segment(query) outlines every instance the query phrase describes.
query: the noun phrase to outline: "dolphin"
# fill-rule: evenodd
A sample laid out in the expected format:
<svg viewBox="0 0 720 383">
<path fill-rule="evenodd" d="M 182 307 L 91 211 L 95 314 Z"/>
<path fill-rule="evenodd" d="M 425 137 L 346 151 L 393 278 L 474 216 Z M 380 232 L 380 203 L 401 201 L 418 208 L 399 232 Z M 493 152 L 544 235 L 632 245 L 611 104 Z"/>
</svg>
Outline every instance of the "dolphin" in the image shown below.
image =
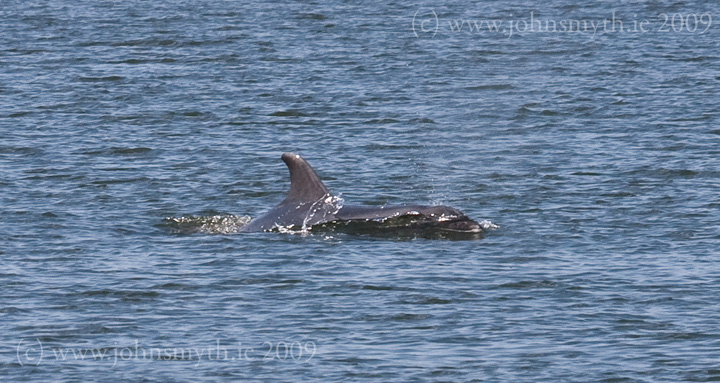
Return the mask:
<svg viewBox="0 0 720 383">
<path fill-rule="evenodd" d="M 240 232 L 257 232 L 287 229 L 292 230 L 310 230 L 314 227 L 324 227 L 328 224 L 345 225 L 356 223 L 370 223 L 372 228 L 419 230 L 435 230 L 459 233 L 482 233 L 483 229 L 479 223 L 469 218 L 459 210 L 446 206 L 407 205 L 403 206 L 345 206 L 341 198 L 332 195 L 313 169 L 305 160 L 295 153 L 284 153 L 281 157 L 289 169 L 291 186 L 283 201 L 268 212 L 254 219 L 241 228 Z"/>
</svg>

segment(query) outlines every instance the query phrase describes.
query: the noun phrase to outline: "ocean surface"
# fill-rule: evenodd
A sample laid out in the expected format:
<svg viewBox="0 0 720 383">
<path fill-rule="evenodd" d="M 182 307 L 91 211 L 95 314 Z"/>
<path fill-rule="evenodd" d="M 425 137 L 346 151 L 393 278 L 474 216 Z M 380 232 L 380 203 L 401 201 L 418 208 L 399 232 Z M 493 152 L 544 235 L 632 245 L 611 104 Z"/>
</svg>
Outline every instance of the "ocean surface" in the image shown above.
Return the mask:
<svg viewBox="0 0 720 383">
<path fill-rule="evenodd" d="M 0 381 L 239 381 L 516 382 L 547 381 L 604 382 L 719 381 L 720 374 L 720 3 L 713 1 L 614 1 L 583 5 L 567 0 L 551 0 L 533 5 L 520 1 L 316 2 L 2 0 L 0 14 Z M 476 240 L 454 240 L 333 233 L 238 233 L 238 228 L 282 200 L 290 181 L 280 155 L 288 150 L 304 156 L 334 193 L 350 204 L 444 204 L 500 226 Z"/>
</svg>

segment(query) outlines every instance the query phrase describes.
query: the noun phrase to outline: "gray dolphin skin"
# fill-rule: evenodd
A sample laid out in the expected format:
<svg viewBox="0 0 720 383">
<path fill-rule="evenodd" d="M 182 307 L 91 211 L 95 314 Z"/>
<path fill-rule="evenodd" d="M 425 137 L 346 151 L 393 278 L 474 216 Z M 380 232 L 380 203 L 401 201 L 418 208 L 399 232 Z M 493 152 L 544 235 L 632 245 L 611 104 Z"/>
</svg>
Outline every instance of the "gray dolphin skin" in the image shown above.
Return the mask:
<svg viewBox="0 0 720 383">
<path fill-rule="evenodd" d="M 479 223 L 470 219 L 461 212 L 451 207 L 414 205 L 400 206 L 343 206 L 339 198 L 332 196 L 311 166 L 296 153 L 284 153 L 281 157 L 289 169 L 291 184 L 290 189 L 284 200 L 267 213 L 251 221 L 240 230 L 244 232 L 257 232 L 285 228 L 293 230 L 307 230 L 316 225 L 331 224 L 348 224 L 356 222 L 374 223 L 395 222 L 382 228 L 418 230 L 429 229 L 462 233 L 479 233 L 483 231 Z"/>
</svg>

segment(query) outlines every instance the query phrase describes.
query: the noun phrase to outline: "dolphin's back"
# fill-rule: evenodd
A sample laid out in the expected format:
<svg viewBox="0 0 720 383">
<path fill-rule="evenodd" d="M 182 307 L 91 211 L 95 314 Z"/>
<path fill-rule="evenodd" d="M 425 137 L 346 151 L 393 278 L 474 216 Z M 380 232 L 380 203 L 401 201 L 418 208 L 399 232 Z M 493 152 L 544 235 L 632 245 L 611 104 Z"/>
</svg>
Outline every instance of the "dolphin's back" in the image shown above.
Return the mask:
<svg viewBox="0 0 720 383">
<path fill-rule="evenodd" d="M 244 226 L 241 231 L 251 232 L 272 230 L 277 227 L 298 230 L 304 230 L 314 225 L 334 221 L 367 221 L 384 222 L 388 219 L 405 216 L 411 217 L 411 223 L 408 227 L 422 227 L 431 225 L 450 230 L 476 232 L 481 230 L 479 225 L 454 208 L 443 206 L 410 205 L 406 206 L 341 206 L 337 197 L 332 197 L 329 191 L 309 164 L 299 156 L 293 153 L 284 153 L 281 157 L 289 169 L 291 183 L 290 190 L 283 201 L 268 212 Z"/>
<path fill-rule="evenodd" d="M 389 218 L 405 215 L 446 216 L 463 216 L 463 214 L 457 210 L 449 207 L 443 206 L 408 205 L 406 206 L 343 206 L 335 215 L 337 219 L 346 220 L 369 220 Z"/>
</svg>

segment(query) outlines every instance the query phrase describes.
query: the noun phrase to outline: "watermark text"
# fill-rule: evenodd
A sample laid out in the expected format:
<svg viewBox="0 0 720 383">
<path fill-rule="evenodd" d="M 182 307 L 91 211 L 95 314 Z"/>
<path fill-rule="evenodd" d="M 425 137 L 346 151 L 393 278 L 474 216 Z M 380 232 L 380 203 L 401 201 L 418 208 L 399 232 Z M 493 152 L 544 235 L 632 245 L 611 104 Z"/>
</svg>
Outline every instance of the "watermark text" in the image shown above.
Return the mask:
<svg viewBox="0 0 720 383">
<path fill-rule="evenodd" d="M 454 18 L 442 19 L 434 9 L 419 9 L 413 16 L 411 26 L 415 37 L 433 38 L 440 32 L 475 34 L 499 34 L 509 38 L 519 34 L 536 33 L 567 33 L 584 34 L 593 38 L 601 34 L 626 33 L 626 34 L 655 32 L 662 33 L 678 33 L 705 34 L 712 26 L 713 17 L 709 12 L 701 13 L 661 13 L 652 18 L 640 18 L 636 13 L 629 17 L 623 17 L 613 10 L 608 17 L 600 19 L 556 19 L 545 17 L 538 17 L 533 10 L 526 17 L 502 19 L 464 18 Z"/>
<path fill-rule="evenodd" d="M 50 346 L 43 343 L 40 339 L 28 340 L 23 339 L 17 344 L 16 353 L 17 360 L 21 366 L 31 365 L 38 366 L 45 362 L 102 362 L 111 364 L 111 368 L 122 362 L 157 361 L 191 361 L 197 367 L 204 361 L 226 361 L 230 362 L 257 361 L 308 362 L 317 354 L 317 345 L 311 341 L 267 341 L 254 346 L 244 345 L 240 343 L 230 346 L 223 344 L 220 340 L 216 340 L 214 345 L 199 347 L 144 347 L 137 339 L 132 346 L 120 346 L 116 344 L 110 347 L 70 347 Z"/>
</svg>

